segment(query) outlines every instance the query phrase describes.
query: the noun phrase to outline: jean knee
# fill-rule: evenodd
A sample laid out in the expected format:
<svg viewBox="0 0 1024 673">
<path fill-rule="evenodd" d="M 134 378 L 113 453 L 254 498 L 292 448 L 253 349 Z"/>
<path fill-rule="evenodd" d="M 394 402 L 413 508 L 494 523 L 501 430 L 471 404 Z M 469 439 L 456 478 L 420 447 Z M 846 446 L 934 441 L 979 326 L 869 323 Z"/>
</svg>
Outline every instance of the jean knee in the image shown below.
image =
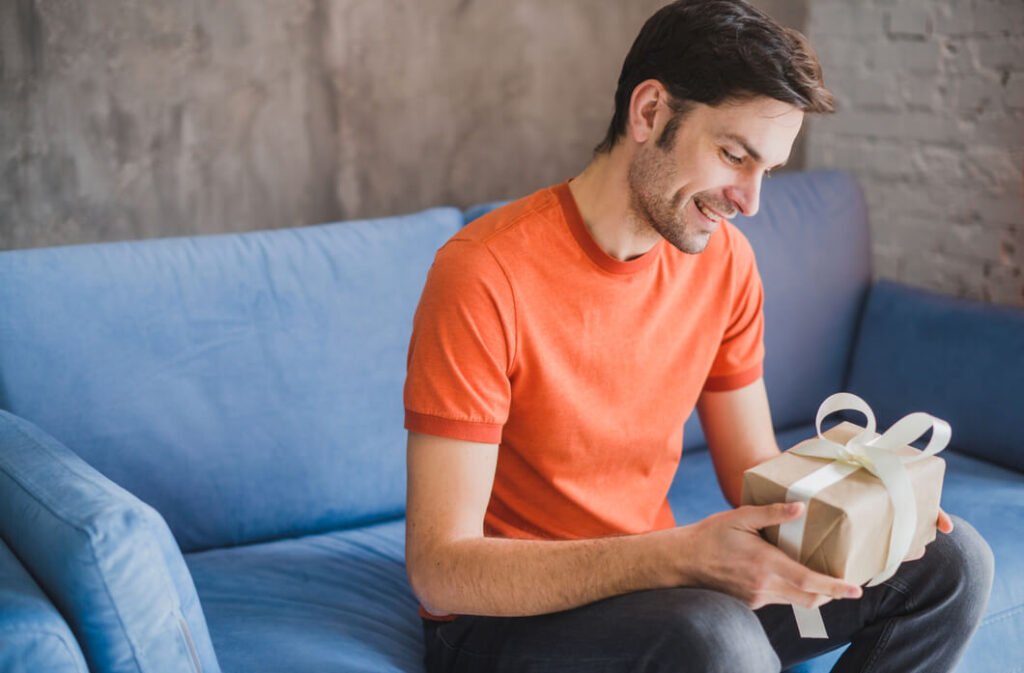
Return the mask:
<svg viewBox="0 0 1024 673">
<path fill-rule="evenodd" d="M 986 540 L 968 522 L 954 516 L 954 530 L 949 534 L 938 533 L 944 540 L 940 547 L 941 553 L 939 570 L 947 579 L 947 594 L 960 605 L 965 613 L 979 620 L 984 612 L 991 591 L 994 575 L 994 555 Z"/>
<path fill-rule="evenodd" d="M 739 671 L 754 673 L 777 673 L 782 668 L 779 660 L 754 612 L 737 599 L 715 591 L 705 590 L 696 606 L 692 605 L 673 613 L 665 631 L 670 638 L 674 656 L 685 662 L 685 666 L 674 670 L 697 670 L 709 673 L 735 673 Z"/>
</svg>

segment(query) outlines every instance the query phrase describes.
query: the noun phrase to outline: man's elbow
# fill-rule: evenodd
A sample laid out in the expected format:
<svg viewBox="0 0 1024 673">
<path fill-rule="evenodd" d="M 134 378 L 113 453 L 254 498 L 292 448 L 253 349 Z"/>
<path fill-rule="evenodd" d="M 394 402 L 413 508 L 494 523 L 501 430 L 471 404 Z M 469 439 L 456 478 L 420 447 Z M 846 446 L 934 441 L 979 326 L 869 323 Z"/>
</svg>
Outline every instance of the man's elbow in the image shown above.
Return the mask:
<svg viewBox="0 0 1024 673">
<path fill-rule="evenodd" d="M 450 588 L 444 580 L 442 568 L 443 564 L 438 554 L 418 554 L 406 552 L 406 571 L 413 593 L 427 612 L 437 615 L 452 614 Z"/>
</svg>

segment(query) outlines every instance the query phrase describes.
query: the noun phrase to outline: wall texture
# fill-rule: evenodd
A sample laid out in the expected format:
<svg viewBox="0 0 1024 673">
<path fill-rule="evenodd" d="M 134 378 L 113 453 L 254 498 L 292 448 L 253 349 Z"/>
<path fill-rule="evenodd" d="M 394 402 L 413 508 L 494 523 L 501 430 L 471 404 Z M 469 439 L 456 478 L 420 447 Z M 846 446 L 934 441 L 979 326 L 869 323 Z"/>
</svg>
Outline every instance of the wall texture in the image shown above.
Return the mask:
<svg viewBox="0 0 1024 673">
<path fill-rule="evenodd" d="M 807 32 L 820 54 L 829 87 L 838 95 L 841 111 L 832 117 L 811 122 L 807 158 L 810 167 L 838 167 L 853 171 L 864 185 L 872 221 L 876 274 L 951 294 L 1024 307 L 1024 13 L 1022 0 L 815 0 L 810 4 Z"/>
<path fill-rule="evenodd" d="M 151 0 L 4 0 L 0 12 L 0 249 L 280 227 L 406 212 L 440 204 L 461 205 L 519 195 L 577 173 L 586 162 L 610 119 L 615 81 L 624 55 L 641 24 L 665 0 L 518 0 L 512 3 L 477 0 L 275 0 L 159 3 Z M 792 25 L 803 24 L 806 0 L 761 0 L 757 3 Z"/>
<path fill-rule="evenodd" d="M 403 212 L 440 204 L 463 204 L 521 194 L 576 173 L 584 164 L 610 118 L 615 79 L 632 37 L 661 1 L 527 0 L 488 2 L 468 0 L 269 0 L 209 3 L 199 0 L 165 3 L 140 0 L 4 0 L 0 12 L 0 249 L 278 227 Z"/>
</svg>

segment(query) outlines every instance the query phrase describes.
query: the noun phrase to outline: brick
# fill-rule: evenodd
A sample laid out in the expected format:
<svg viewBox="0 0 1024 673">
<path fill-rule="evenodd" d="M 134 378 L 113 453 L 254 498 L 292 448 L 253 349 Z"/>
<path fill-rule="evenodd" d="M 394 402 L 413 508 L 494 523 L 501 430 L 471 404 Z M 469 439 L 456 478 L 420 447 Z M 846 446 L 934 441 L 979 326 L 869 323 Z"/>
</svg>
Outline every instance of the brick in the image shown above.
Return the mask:
<svg viewBox="0 0 1024 673">
<path fill-rule="evenodd" d="M 972 146 L 968 148 L 964 165 L 965 175 L 972 185 L 992 193 L 1006 193 L 1018 188 L 1021 182 L 1021 170 L 1008 149 L 1003 147 Z"/>
<path fill-rule="evenodd" d="M 809 4 L 808 11 L 807 33 L 811 38 L 811 42 L 815 42 L 815 36 L 819 34 L 833 36 L 855 37 L 878 34 L 884 34 L 885 24 L 885 12 L 862 2 L 830 2 L 826 0 L 818 0 Z"/>
<path fill-rule="evenodd" d="M 829 88 L 840 97 L 844 109 L 865 108 L 896 110 L 902 107 L 902 99 L 895 73 L 860 73 L 845 71 L 835 72 L 829 82 Z"/>
<path fill-rule="evenodd" d="M 896 183 L 892 181 L 872 180 L 862 179 L 867 200 L 873 217 L 875 212 L 897 213 L 923 216 L 943 220 L 965 220 L 977 212 L 976 200 L 969 190 L 960 185 L 940 185 L 923 182 L 912 184 Z"/>
<path fill-rule="evenodd" d="M 1024 182 L 1024 178 L 1018 178 L 1016 190 L 1011 187 L 1004 195 L 975 200 L 971 212 L 976 213 L 986 221 L 998 224 L 1018 224 L 1024 226 L 1024 190 L 1021 186 Z M 1018 177 L 1021 174 L 1018 167 Z M 1024 244 L 1020 247 L 1024 251 Z"/>
<path fill-rule="evenodd" d="M 1024 29 L 1024 7 L 1019 3 L 1009 3 L 1002 0 L 977 0 L 973 9 L 973 31 L 978 34 L 985 35 L 1000 35 L 1006 32 L 1018 32 Z"/>
<path fill-rule="evenodd" d="M 892 37 L 925 37 L 931 34 L 933 25 L 930 9 L 926 6 L 919 6 L 897 5 L 886 12 L 886 32 Z"/>
<path fill-rule="evenodd" d="M 932 112 L 944 110 L 947 104 L 946 99 L 950 86 L 949 82 L 943 77 L 922 77 L 900 72 L 897 77 L 897 86 L 905 108 L 911 110 L 919 112 Z"/>
<path fill-rule="evenodd" d="M 952 91 L 951 102 L 956 110 L 962 112 L 969 112 L 974 115 L 982 114 L 1000 103 L 1003 96 L 1002 88 L 998 81 L 979 76 L 964 78 L 957 78 L 951 81 Z"/>
<path fill-rule="evenodd" d="M 860 39 L 844 37 L 830 33 L 823 33 L 822 39 L 809 38 L 819 58 L 826 83 L 835 71 L 852 71 L 859 72 L 867 67 L 869 54 L 875 43 L 873 39 L 865 39 L 862 35 Z"/>
<path fill-rule="evenodd" d="M 965 178 L 964 159 L 964 152 L 953 148 L 926 145 L 917 148 L 914 158 L 914 164 L 928 182 L 942 184 L 958 184 L 963 182 Z"/>
<path fill-rule="evenodd" d="M 1024 37 L 1018 36 L 1010 38 L 991 40 L 977 40 L 974 44 L 977 54 L 979 65 L 984 68 L 992 70 L 1013 70 L 1024 71 Z"/>
<path fill-rule="evenodd" d="M 868 58 L 868 66 L 879 71 L 894 70 L 924 74 L 939 73 L 943 58 L 939 42 L 934 40 L 926 41 L 890 41 L 880 43 L 877 48 L 872 51 Z"/>
<path fill-rule="evenodd" d="M 1010 234 L 1008 227 L 990 227 L 979 221 L 953 222 L 946 225 L 940 239 L 940 251 L 948 255 L 967 259 L 982 260 L 997 260 L 1000 256 L 1003 244 L 1009 240 Z"/>
<path fill-rule="evenodd" d="M 1024 73 L 1018 73 L 1011 76 L 1007 81 L 1003 100 L 1008 107 L 1024 109 Z"/>
<path fill-rule="evenodd" d="M 952 35 L 970 35 L 974 29 L 973 13 L 968 0 L 955 0 L 939 3 L 933 16 L 933 29 L 937 34 Z"/>
<path fill-rule="evenodd" d="M 941 242 L 945 236 L 938 219 L 914 217 L 899 213 L 893 213 L 886 217 L 872 218 L 872 240 L 880 246 L 884 248 L 896 249 L 915 254 L 924 251 L 936 252 L 940 250 Z"/>
</svg>

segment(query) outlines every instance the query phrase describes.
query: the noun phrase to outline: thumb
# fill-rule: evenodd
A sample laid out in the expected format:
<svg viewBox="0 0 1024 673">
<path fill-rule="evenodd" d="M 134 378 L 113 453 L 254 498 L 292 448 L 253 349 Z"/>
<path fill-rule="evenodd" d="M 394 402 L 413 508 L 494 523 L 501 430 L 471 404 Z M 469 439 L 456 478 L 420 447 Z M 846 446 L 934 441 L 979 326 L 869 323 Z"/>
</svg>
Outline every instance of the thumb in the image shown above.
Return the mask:
<svg viewBox="0 0 1024 673">
<path fill-rule="evenodd" d="M 801 502 L 790 502 L 786 503 L 775 503 L 770 505 L 754 506 L 748 506 L 740 508 L 737 513 L 741 514 L 744 524 L 752 529 L 759 529 L 784 523 L 797 518 L 804 513 L 805 505 Z"/>
</svg>

